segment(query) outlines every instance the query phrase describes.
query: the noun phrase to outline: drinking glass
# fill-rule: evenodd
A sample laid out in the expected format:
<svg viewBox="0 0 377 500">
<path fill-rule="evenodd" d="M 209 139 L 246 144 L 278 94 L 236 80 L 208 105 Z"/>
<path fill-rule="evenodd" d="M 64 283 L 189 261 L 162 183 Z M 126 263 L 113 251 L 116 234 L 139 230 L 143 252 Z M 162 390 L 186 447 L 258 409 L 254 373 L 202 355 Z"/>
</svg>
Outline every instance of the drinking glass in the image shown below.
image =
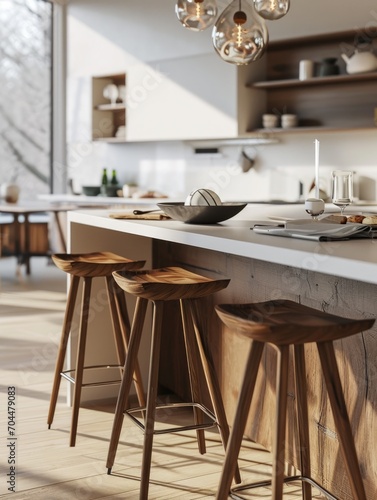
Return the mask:
<svg viewBox="0 0 377 500">
<path fill-rule="evenodd" d="M 332 203 L 340 208 L 341 212 L 341 215 L 343 215 L 344 210 L 348 205 L 352 203 L 353 195 L 353 171 L 336 170 L 332 172 Z"/>
</svg>

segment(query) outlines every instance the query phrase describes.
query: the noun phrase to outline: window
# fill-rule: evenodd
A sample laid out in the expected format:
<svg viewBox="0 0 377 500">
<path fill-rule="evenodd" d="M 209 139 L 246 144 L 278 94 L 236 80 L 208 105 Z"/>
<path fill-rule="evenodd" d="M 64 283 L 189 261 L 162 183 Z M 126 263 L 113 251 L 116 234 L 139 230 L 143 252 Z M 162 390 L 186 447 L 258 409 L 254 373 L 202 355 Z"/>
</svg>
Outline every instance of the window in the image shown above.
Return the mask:
<svg viewBox="0 0 377 500">
<path fill-rule="evenodd" d="M 0 0 L 0 176 L 0 183 L 17 183 L 21 190 L 20 195 L 22 199 L 35 199 L 37 194 L 50 192 L 51 177 L 52 109 L 52 24 L 53 6 L 48 0 Z"/>
</svg>

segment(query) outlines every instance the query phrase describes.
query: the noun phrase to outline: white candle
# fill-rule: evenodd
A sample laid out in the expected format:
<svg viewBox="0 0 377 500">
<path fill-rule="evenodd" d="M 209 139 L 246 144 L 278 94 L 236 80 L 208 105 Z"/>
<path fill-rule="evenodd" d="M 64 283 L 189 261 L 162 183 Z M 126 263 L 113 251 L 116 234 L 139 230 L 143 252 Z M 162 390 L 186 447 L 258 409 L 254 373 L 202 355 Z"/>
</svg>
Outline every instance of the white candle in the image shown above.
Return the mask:
<svg viewBox="0 0 377 500">
<path fill-rule="evenodd" d="M 315 141 L 315 188 L 316 198 L 319 199 L 319 144 L 320 144 L 318 140 L 316 138 Z"/>
</svg>

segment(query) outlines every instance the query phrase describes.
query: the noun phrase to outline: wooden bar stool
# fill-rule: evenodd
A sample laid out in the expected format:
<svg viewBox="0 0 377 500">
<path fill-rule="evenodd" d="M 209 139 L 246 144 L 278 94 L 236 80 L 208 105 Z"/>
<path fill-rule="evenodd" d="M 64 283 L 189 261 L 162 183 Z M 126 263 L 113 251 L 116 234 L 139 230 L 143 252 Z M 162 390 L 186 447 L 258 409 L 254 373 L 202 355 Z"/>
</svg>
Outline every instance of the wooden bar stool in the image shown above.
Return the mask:
<svg viewBox="0 0 377 500">
<path fill-rule="evenodd" d="M 216 498 L 220 500 L 227 499 L 230 491 L 232 498 L 240 499 L 236 492 L 251 488 L 272 485 L 272 500 L 281 500 L 283 496 L 283 483 L 295 480 L 302 481 L 302 493 L 305 500 L 311 500 L 311 489 L 314 485 L 331 500 L 337 499 L 311 478 L 307 396 L 304 348 L 305 343 L 316 343 L 341 448 L 353 495 L 356 500 L 367 500 L 362 480 L 334 351 L 333 341 L 353 335 L 368 329 L 374 324 L 375 319 L 365 319 L 355 320 L 340 317 L 316 310 L 288 300 L 278 300 L 251 304 L 232 305 L 228 304 L 215 306 L 216 311 L 224 324 L 236 333 L 253 341 L 251 345 L 231 434 L 228 445 L 220 483 Z M 254 390 L 261 357 L 266 343 L 271 344 L 278 352 L 276 395 L 277 393 L 275 439 L 273 453 L 273 466 L 272 481 L 265 481 L 248 485 L 241 485 L 231 489 L 231 482 L 235 470 Z M 288 374 L 290 346 L 293 346 L 296 406 L 299 440 L 300 476 L 284 478 L 284 464 Z"/>
<path fill-rule="evenodd" d="M 61 337 L 56 364 L 47 422 L 50 429 L 53 420 L 60 386 L 61 376 L 74 385 L 74 392 L 72 408 L 72 416 L 70 436 L 70 446 L 75 446 L 81 393 L 83 387 L 115 384 L 120 382 L 120 377 L 116 381 L 83 383 L 84 370 L 105 369 L 118 368 L 122 371 L 128 346 L 130 326 L 124 293 L 113 280 L 112 273 L 117 270 L 136 270 L 143 267 L 146 261 L 134 261 L 109 252 L 98 252 L 83 254 L 58 254 L 52 255 L 53 261 L 58 268 L 71 275 L 71 279 Z M 118 361 L 117 365 L 84 366 L 92 279 L 99 277 L 105 277 L 111 319 Z M 71 328 L 80 279 L 83 280 L 82 300 L 76 363 L 75 369 L 69 370 L 63 370 L 66 355 L 67 345 L 71 332 Z M 134 371 L 135 388 L 140 402 L 144 402 L 144 396 L 139 366 L 135 362 Z"/>
<path fill-rule="evenodd" d="M 183 430 L 196 429 L 200 454 L 205 452 L 204 429 L 217 425 L 225 448 L 228 440 L 229 430 L 214 366 L 201 332 L 199 317 L 199 305 L 200 299 L 223 289 L 228 285 L 229 279 L 215 280 L 198 275 L 178 267 L 166 267 L 166 268 L 134 272 L 115 272 L 113 276 L 120 287 L 127 292 L 137 297 L 135 313 L 132 325 L 129 349 L 117 403 L 107 461 L 108 474 L 110 474 L 114 462 L 122 426 L 124 414 L 130 416 L 144 432 L 144 440 L 141 477 L 140 499 L 147 499 L 148 495 L 153 439 L 154 434 L 160 434 L 168 432 L 178 432 Z M 178 403 L 167 405 L 157 404 L 159 362 L 164 302 L 173 300 L 180 301 L 180 306 L 192 399 L 191 403 Z M 147 392 L 147 404 L 145 408 L 131 409 L 126 407 L 127 400 L 139 348 L 148 300 L 153 302 L 153 318 L 149 378 Z M 155 417 L 156 409 L 169 408 L 169 411 L 183 406 L 193 407 L 194 421 L 191 425 L 166 429 L 155 429 Z M 201 384 L 198 376 L 200 365 L 203 369 L 214 412 L 202 405 Z M 138 411 L 145 418 L 137 419 L 133 416 Z M 209 422 L 204 421 L 205 414 Z"/>
</svg>

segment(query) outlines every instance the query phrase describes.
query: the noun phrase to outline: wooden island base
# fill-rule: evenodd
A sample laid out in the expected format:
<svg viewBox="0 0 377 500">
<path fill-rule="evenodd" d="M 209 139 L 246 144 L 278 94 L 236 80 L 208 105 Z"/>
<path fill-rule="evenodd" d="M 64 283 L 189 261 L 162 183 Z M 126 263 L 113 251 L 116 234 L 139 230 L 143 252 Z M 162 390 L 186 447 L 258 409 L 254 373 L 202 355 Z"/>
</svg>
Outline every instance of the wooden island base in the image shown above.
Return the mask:
<svg viewBox="0 0 377 500">
<path fill-rule="evenodd" d="M 375 317 L 377 312 L 376 305 L 377 290 L 375 285 L 330 276 L 300 269 L 162 241 L 153 241 L 154 265 L 159 266 L 176 264 L 215 278 L 225 277 L 232 278 L 229 287 L 214 296 L 216 303 L 230 303 L 253 302 L 282 298 L 287 298 L 324 311 L 352 318 Z M 377 499 L 377 459 L 375 451 L 377 446 L 377 327 L 369 331 L 345 340 L 336 342 L 336 353 L 355 439 L 360 465 L 368 499 Z M 336 434 L 315 345 L 307 347 L 307 371 L 310 429 L 313 477 L 342 500 L 352 499 Z M 218 372 L 229 422 L 233 421 L 235 408 L 249 347 L 249 343 L 223 328 L 213 310 L 213 303 L 208 302 L 208 309 L 203 316 L 209 326 L 209 343 Z M 263 375 L 258 378 L 257 390 L 247 426 L 247 436 L 269 448 L 273 438 L 275 411 L 274 403 L 275 379 L 272 358 L 275 354 L 271 348 L 262 363 L 265 368 Z M 161 370 L 162 384 L 184 398 L 188 395 L 187 381 L 182 379 L 181 343 L 169 337 L 164 344 L 166 360 L 170 359 Z M 293 452 L 298 430 L 293 423 L 295 390 L 291 374 L 288 393 L 287 460 L 292 464 L 298 464 Z M 176 359 L 176 363 L 172 366 L 171 359 Z"/>
<path fill-rule="evenodd" d="M 127 221 L 110 219 L 106 211 L 69 212 L 69 252 L 110 251 L 135 259 L 147 259 L 146 268 L 176 265 L 209 277 L 231 279 L 229 287 L 213 296 L 216 303 L 232 303 L 253 302 L 285 298 L 331 313 L 350 318 L 377 318 L 377 254 L 375 241 L 358 240 L 332 243 L 319 243 L 253 234 L 250 228 L 252 219 L 246 211 L 243 220 L 236 219 L 217 226 L 197 226 L 171 221 Z M 377 326 L 372 330 L 335 343 L 336 353 L 359 460 L 368 500 L 376 500 L 377 493 Z M 352 500 L 324 383 L 315 346 L 308 345 L 307 350 L 307 373 L 313 478 L 341 500 Z M 218 373 L 229 423 L 233 421 L 236 404 L 243 376 L 249 344 L 224 328 L 214 310 L 212 300 L 207 300 L 202 316 L 209 330 L 208 340 Z M 270 349 L 261 363 L 264 369 L 258 376 L 256 397 L 252 406 L 246 430 L 247 436 L 271 449 L 275 417 L 275 372 L 271 357 L 276 354 Z M 165 329 L 165 343 L 163 347 L 166 363 L 162 362 L 160 377 L 162 385 L 181 396 L 188 394 L 187 380 L 183 379 L 181 338 L 174 334 L 178 324 L 173 311 L 170 317 L 170 328 Z M 102 301 L 106 299 L 102 290 L 94 288 L 96 309 L 93 323 L 96 349 L 91 353 L 90 360 L 95 364 L 108 348 L 102 339 L 102 331 L 106 327 Z M 288 395 L 288 414 L 286 439 L 287 461 L 295 466 L 297 460 L 292 451 L 298 433 L 293 420 L 294 392 L 293 377 L 291 373 Z M 142 371 L 146 370 L 150 343 L 148 339 L 142 349 L 146 359 L 139 359 Z M 88 400 L 103 399 L 103 394 L 88 393 Z M 105 397 L 115 397 L 116 393 L 107 392 Z M 74 342 L 70 350 L 74 357 L 75 349 Z M 250 209 L 254 214 L 256 209 L 253 205 Z"/>
</svg>

